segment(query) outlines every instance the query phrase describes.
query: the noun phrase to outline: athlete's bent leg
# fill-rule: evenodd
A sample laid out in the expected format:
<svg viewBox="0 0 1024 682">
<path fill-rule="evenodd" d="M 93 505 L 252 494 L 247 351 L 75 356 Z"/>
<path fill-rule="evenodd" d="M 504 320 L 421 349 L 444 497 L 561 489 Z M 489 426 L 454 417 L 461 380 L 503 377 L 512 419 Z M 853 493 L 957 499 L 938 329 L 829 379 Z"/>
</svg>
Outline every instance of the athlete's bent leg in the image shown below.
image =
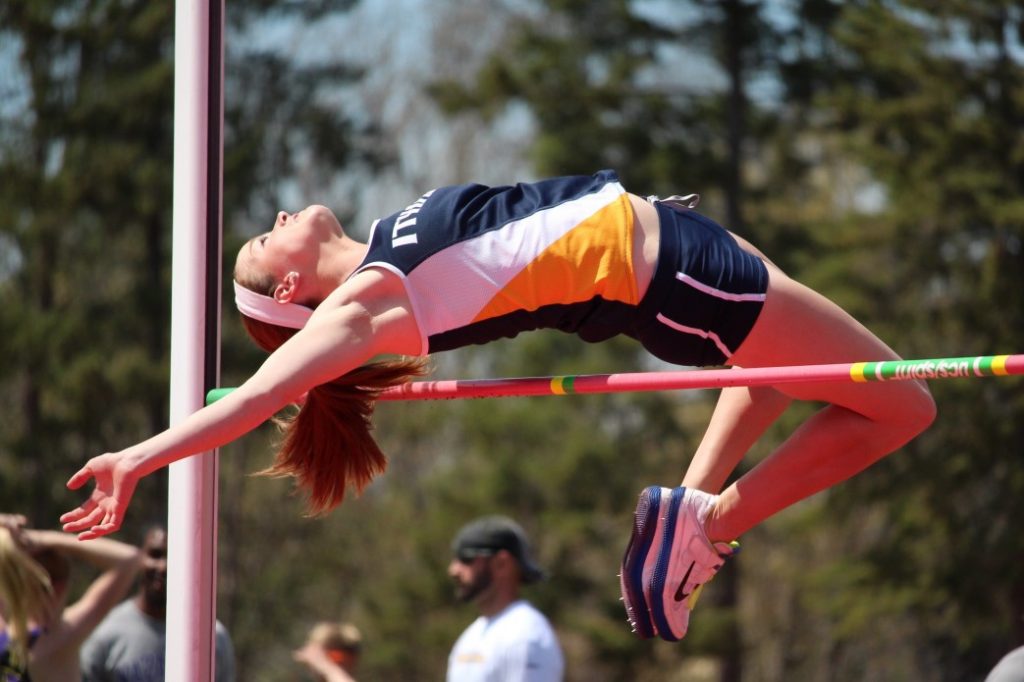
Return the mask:
<svg viewBox="0 0 1024 682">
<path fill-rule="evenodd" d="M 934 421 L 935 405 L 924 382 L 914 381 L 851 383 L 792 383 L 764 389 L 725 389 L 705 437 L 683 481 L 685 485 L 715 492 L 748 448 L 793 399 L 824 402 L 829 404 L 807 421 L 762 462 L 722 492 L 705 525 L 711 541 L 732 540 L 776 512 L 852 476 L 915 437 Z M 766 302 L 752 331 L 730 360 L 735 366 L 756 367 L 836 363 L 900 359 L 895 352 L 832 301 L 785 275 L 769 263 L 770 281 Z"/>
</svg>

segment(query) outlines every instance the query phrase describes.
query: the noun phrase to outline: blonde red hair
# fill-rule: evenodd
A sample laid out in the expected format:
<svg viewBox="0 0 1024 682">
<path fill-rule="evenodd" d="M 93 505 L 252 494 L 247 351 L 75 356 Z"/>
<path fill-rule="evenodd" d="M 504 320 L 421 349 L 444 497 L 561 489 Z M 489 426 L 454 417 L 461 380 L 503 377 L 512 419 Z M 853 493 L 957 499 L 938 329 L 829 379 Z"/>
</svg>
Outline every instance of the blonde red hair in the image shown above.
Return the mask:
<svg viewBox="0 0 1024 682">
<path fill-rule="evenodd" d="M 387 459 L 372 436 L 372 416 L 377 396 L 385 389 L 405 383 L 426 372 L 426 360 L 421 358 L 400 358 L 369 363 L 331 381 L 309 390 L 302 405 L 298 405 L 289 413 L 274 418 L 282 437 L 272 465 L 255 473 L 263 476 L 295 478 L 297 486 L 306 492 L 309 513 L 316 515 L 328 512 L 342 502 L 349 486 L 360 493 L 372 479 L 386 470 Z M 242 315 L 243 326 L 255 343 L 268 352 L 273 352 L 297 331 L 270 324 Z"/>
</svg>

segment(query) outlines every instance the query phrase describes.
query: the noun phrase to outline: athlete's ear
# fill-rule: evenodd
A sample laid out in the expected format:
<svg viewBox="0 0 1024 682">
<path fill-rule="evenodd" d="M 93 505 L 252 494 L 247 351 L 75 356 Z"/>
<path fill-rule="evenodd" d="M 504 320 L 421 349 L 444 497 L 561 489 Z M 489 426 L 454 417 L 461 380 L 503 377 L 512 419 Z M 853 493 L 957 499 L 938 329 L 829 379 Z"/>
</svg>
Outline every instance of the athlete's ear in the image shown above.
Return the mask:
<svg viewBox="0 0 1024 682">
<path fill-rule="evenodd" d="M 295 296 L 300 282 L 300 277 L 299 273 L 293 271 L 286 274 L 281 284 L 278 284 L 274 291 L 274 299 L 280 303 L 290 303 Z"/>
</svg>

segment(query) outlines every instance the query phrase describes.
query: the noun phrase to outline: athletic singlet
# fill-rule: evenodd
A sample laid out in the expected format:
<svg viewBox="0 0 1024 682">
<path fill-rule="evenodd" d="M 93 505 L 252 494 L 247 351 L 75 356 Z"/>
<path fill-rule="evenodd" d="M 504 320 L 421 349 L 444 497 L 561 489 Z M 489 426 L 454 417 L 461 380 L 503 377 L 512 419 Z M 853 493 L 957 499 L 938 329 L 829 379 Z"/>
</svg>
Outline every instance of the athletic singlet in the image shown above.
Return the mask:
<svg viewBox="0 0 1024 682">
<path fill-rule="evenodd" d="M 515 336 L 520 332 L 549 327 L 576 334 L 589 343 L 601 341 L 626 331 L 639 302 L 632 249 L 633 212 L 627 195 L 614 171 L 602 171 L 592 176 L 574 176 L 494 188 L 474 183 L 433 189 L 402 211 L 373 222 L 366 256 L 355 272 L 374 267 L 385 269 L 401 277 L 423 337 L 421 355 Z"/>
</svg>

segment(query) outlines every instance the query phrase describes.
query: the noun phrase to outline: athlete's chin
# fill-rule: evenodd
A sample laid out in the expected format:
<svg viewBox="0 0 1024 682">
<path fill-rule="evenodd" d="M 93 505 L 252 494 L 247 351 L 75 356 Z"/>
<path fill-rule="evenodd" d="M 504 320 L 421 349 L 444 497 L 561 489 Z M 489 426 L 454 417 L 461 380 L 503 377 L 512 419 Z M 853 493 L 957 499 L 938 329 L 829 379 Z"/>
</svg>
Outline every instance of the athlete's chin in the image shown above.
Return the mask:
<svg viewBox="0 0 1024 682">
<path fill-rule="evenodd" d="M 324 227 L 335 234 L 342 234 L 342 228 L 340 223 L 334 213 L 328 207 L 317 204 L 308 206 L 297 215 L 302 217 Z"/>
</svg>

